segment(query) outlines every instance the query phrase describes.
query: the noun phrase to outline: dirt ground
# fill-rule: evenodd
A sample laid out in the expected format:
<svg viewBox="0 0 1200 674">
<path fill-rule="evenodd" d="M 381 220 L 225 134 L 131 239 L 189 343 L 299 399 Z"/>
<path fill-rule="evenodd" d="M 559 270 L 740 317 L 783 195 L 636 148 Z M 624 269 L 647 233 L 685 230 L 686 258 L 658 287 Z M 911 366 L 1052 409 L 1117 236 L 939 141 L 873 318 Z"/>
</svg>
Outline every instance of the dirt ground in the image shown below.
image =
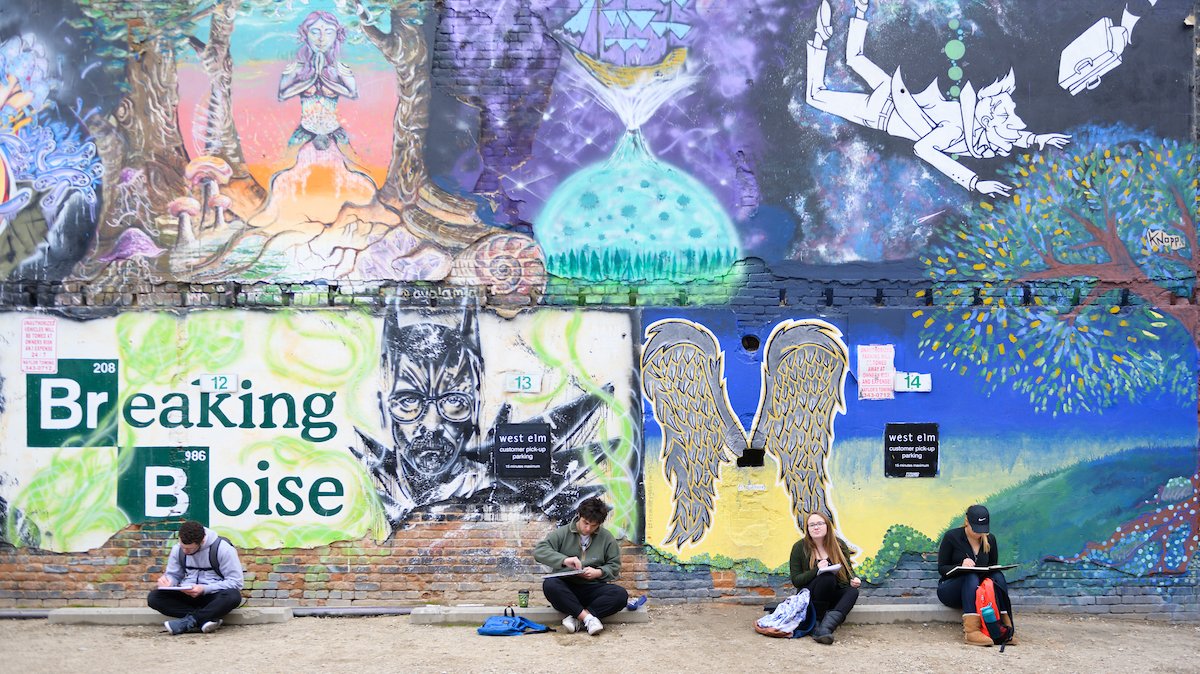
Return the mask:
<svg viewBox="0 0 1200 674">
<path fill-rule="evenodd" d="M 892 625 L 846 625 L 836 633 L 836 644 L 825 647 L 809 639 L 785 640 L 758 636 L 750 626 L 763 613 L 758 607 L 710 604 L 652 607 L 650 624 L 611 625 L 598 635 L 554 633 L 513 637 L 477 636 L 473 626 L 412 626 L 406 617 L 350 618 L 295 618 L 284 624 L 226 627 L 216 633 L 171 636 L 151 626 L 123 627 L 48 624 L 45 620 L 0 620 L 0 672 L 300 672 L 587 672 L 781 672 L 812 668 L 826 671 L 1017 672 L 1195 672 L 1200 670 L 1200 623 L 1175 624 L 1055 615 L 1018 615 L 1019 645 L 1005 649 L 969 647 L 961 643 L 961 626 L 940 623 Z"/>
</svg>

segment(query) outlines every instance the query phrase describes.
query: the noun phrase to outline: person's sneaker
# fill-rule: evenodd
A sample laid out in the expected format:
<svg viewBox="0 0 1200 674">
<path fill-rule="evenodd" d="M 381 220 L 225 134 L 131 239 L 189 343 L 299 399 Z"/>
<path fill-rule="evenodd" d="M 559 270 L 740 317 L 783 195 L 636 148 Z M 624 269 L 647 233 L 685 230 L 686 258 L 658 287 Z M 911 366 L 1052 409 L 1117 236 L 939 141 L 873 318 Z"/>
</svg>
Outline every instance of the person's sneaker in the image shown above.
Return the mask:
<svg viewBox="0 0 1200 674">
<path fill-rule="evenodd" d="M 589 615 L 583 622 L 584 627 L 586 627 L 588 634 L 594 636 L 604 629 L 604 627 L 600 620 L 593 615 Z"/>
<path fill-rule="evenodd" d="M 562 620 L 562 624 L 567 633 L 576 633 L 580 628 L 580 623 L 578 619 L 572 616 L 567 616 Z"/>
<path fill-rule="evenodd" d="M 196 627 L 196 620 L 193 616 L 189 615 L 181 618 L 164 622 L 164 626 L 169 633 L 173 635 L 177 635 L 193 631 Z"/>
<path fill-rule="evenodd" d="M 216 631 L 223 625 L 223 619 L 219 619 L 215 621 L 209 621 L 205 622 L 201 628 L 202 632 L 207 634 L 212 633 Z"/>
</svg>

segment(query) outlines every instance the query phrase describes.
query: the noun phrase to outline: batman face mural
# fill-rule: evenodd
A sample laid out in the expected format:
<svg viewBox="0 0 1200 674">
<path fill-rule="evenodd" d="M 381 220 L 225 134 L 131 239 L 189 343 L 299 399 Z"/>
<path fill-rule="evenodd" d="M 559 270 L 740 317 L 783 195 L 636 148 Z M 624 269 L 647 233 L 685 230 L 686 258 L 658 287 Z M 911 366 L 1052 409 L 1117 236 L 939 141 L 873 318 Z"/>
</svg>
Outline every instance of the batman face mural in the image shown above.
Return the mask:
<svg viewBox="0 0 1200 674">
<path fill-rule="evenodd" d="M 381 363 L 382 385 L 377 397 L 385 441 L 362 429 L 356 429 L 360 445 L 350 448 L 370 474 L 390 525 L 395 529 L 417 508 L 445 503 L 524 503 L 560 521 L 568 518 L 583 499 L 603 492 L 591 468 L 606 460 L 611 443 L 594 441 L 597 421 L 605 408 L 603 397 L 613 395 L 612 385 L 604 386 L 599 393 L 586 393 L 526 419 L 512 420 L 512 408 L 505 402 L 484 433 L 481 423 L 483 364 L 477 314 L 468 307 L 454 326 L 427 321 L 401 325 L 401 311 L 391 308 L 385 317 Z M 492 461 L 492 447 L 498 428 L 517 422 L 524 424 L 542 424 L 550 429 L 550 475 L 532 478 L 497 478 Z"/>
<path fill-rule="evenodd" d="M 385 328 L 384 342 L 391 347 L 384 351 L 383 368 L 392 381 L 390 392 L 380 394 L 384 425 L 388 428 L 398 455 L 397 460 L 403 463 L 405 472 L 420 480 L 445 480 L 456 468 L 461 468 L 463 450 L 478 434 L 480 380 L 482 367 L 474 316 L 468 311 L 459 330 L 440 325 L 426 323 L 397 328 L 391 321 Z"/>
</svg>

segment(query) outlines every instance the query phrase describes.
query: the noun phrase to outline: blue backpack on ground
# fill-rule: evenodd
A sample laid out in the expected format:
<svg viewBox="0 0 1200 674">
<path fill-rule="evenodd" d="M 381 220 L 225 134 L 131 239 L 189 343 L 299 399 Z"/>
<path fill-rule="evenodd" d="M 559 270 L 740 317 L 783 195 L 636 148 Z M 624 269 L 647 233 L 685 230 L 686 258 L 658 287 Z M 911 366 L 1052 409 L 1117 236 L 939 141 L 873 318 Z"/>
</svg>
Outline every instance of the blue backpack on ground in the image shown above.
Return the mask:
<svg viewBox="0 0 1200 674">
<path fill-rule="evenodd" d="M 521 635 L 527 633 L 538 633 L 551 631 L 547 626 L 534 622 L 522 616 L 516 616 L 513 607 L 505 607 L 503 616 L 489 616 L 482 626 L 477 629 L 478 634 L 489 636 L 508 636 Z"/>
</svg>

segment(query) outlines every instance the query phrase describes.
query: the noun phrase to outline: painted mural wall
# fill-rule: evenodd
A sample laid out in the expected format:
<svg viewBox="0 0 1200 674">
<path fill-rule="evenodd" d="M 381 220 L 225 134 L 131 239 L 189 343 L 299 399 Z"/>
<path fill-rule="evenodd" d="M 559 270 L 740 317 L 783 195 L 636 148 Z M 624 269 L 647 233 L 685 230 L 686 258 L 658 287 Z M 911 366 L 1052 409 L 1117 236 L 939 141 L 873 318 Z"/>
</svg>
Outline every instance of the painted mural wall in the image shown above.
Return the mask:
<svg viewBox="0 0 1200 674">
<path fill-rule="evenodd" d="M 1003 555 L 1031 574 L 1049 559 L 1147 579 L 1186 572 L 1200 541 L 1197 392 L 1198 166 L 1194 133 L 1192 4 L 1186 0 L 324 0 L 0 0 L 0 511 L 4 540 L 21 548 L 85 552 L 131 526 L 198 517 L 245 547 L 316 549 L 337 541 L 418 539 L 411 526 L 444 513 L 501 524 L 565 518 L 582 498 L 600 493 L 615 507 L 611 526 L 651 557 L 685 571 L 703 565 L 769 579 L 781 570 L 806 512 L 833 516 L 868 579 L 884 578 L 904 552 L 929 552 L 967 504 L 984 501 L 1005 525 Z M 937 438 L 937 466 L 893 465 L 929 455 L 907 435 Z M 211 311 L 189 304 L 191 286 L 212 289 Z M 307 291 L 321 307 L 277 309 Z"/>
<path fill-rule="evenodd" d="M 827 263 L 916 259 L 980 201 L 1021 197 L 1020 172 L 1032 162 L 1064 167 L 1094 151 L 1186 141 L 1190 127 L 1191 34 L 1182 27 L 1191 5 L 1184 0 L 1074 4 L 1043 2 L 710 2 L 703 0 L 529 0 L 510 2 L 315 0 L 170 3 L 119 1 L 25 3 L 7 0 L 3 20 L 3 178 L 0 276 L 18 280 L 81 280 L 100 285 L 170 281 L 436 281 L 496 287 L 497 302 L 535 302 L 548 282 L 725 281 L 742 257 Z"/>
<path fill-rule="evenodd" d="M 434 314 L 395 309 L 378 319 L 361 312 L 257 312 L 129 313 L 87 321 L 9 312 L 0 321 L 2 395 L 0 471 L 9 516 L 5 531 L 9 541 L 56 551 L 80 551 L 97 547 L 127 525 L 193 518 L 214 526 L 240 546 L 268 548 L 316 547 L 335 541 L 368 537 L 385 541 L 419 508 L 428 513 L 453 504 L 500 519 L 565 518 L 587 496 L 602 495 L 614 506 L 613 529 L 636 541 L 641 533 L 639 431 L 633 424 L 631 324 L 629 315 L 546 310 L 507 321 L 474 310 Z M 512 434 L 529 436 L 509 443 Z"/>
<path fill-rule="evenodd" d="M 1136 575 L 1184 571 L 1197 546 L 1195 364 L 1191 339 L 1177 324 L 1165 328 L 1143 356 L 1168 361 L 1175 385 L 1114 395 L 1110 384 L 1124 380 L 1119 366 L 1093 370 L 1098 354 L 1072 365 L 1068 355 L 1042 370 L 1023 366 L 1043 352 L 1028 339 L 1009 340 L 1040 313 L 1022 307 L 1006 312 L 937 307 L 926 310 L 865 309 L 834 319 L 793 319 L 782 313 L 759 331 L 748 331 L 721 310 L 647 312 L 642 377 L 646 423 L 647 545 L 682 562 L 731 567 L 748 564 L 786 574 L 790 549 L 810 512 L 827 513 L 854 547 L 867 578 L 876 579 L 890 571 L 901 552 L 932 552 L 943 531 L 961 522 L 966 506 L 983 501 L 991 508 L 1005 562 L 1034 565 L 1048 557 L 1086 559 Z M 889 392 L 883 397 L 865 390 L 871 376 L 864 361 L 879 346 L 891 346 L 894 371 L 931 379 L 930 391 Z M 966 367 L 966 349 L 936 345 L 951 324 L 978 322 L 982 338 L 989 319 L 997 329 L 993 367 Z M 936 447 L 935 473 L 925 478 L 905 470 L 889 475 L 891 440 L 928 459 L 921 447 Z M 895 424 L 933 424 L 930 438 L 901 440 Z M 1107 313 L 1114 324 L 1134 322 L 1144 310 Z M 1120 340 L 1142 334 L 1127 327 Z M 757 467 L 745 459 L 760 449 Z M 745 347 L 747 333 L 762 340 Z"/>
</svg>

